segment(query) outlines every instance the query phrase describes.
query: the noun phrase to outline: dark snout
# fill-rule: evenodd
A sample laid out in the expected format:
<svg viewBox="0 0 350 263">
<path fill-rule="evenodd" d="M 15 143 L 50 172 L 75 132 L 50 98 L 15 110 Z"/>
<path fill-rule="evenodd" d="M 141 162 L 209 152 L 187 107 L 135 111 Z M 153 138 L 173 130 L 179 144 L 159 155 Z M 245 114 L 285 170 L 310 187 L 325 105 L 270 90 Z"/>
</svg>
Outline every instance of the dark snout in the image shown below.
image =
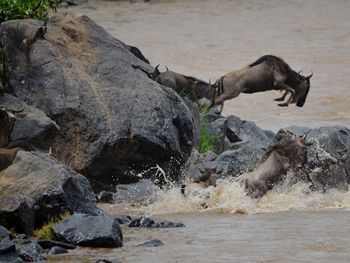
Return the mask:
<svg viewBox="0 0 350 263">
<path fill-rule="evenodd" d="M 305 103 L 307 96 L 309 92 L 310 86 L 308 85 L 306 89 L 305 94 L 303 96 L 299 98 L 296 104 L 296 106 L 301 107 L 303 107 Z"/>
</svg>

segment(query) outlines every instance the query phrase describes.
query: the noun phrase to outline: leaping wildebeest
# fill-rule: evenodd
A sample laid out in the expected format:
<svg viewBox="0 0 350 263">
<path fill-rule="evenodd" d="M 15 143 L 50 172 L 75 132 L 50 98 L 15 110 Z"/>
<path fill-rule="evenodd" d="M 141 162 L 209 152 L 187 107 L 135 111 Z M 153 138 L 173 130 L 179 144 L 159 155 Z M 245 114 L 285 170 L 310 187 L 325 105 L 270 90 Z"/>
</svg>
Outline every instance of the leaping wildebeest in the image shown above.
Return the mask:
<svg viewBox="0 0 350 263">
<path fill-rule="evenodd" d="M 286 102 L 277 105 L 283 107 L 287 106 L 291 103 L 296 103 L 297 107 L 302 107 L 304 104 L 310 88 L 310 79 L 313 74 L 307 76 L 303 76 L 292 69 L 285 61 L 278 57 L 271 55 L 266 55 L 261 57 L 251 64 L 239 70 L 230 72 L 219 78 L 216 83 L 217 93 L 213 104 L 220 104 L 225 101 L 236 97 L 241 93 L 253 93 L 271 90 L 279 90 L 285 92 L 282 97 L 274 99 L 277 101 L 284 101 L 289 92 L 290 95 Z"/>
</svg>

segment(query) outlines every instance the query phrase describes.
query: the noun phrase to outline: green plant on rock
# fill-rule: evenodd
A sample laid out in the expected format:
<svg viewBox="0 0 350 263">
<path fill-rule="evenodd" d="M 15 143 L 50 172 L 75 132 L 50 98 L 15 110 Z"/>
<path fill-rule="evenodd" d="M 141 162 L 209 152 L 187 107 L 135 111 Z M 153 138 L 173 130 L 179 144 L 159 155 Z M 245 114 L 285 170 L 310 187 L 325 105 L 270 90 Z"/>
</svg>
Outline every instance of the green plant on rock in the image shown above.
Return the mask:
<svg viewBox="0 0 350 263">
<path fill-rule="evenodd" d="M 40 239 L 51 239 L 53 238 L 52 227 L 56 224 L 62 221 L 63 219 L 71 216 L 71 212 L 67 211 L 60 214 L 56 217 L 51 218 L 47 223 L 40 228 L 35 230 L 34 232 L 34 236 Z"/>
<path fill-rule="evenodd" d="M 216 152 L 216 146 L 217 142 L 221 139 L 219 137 L 213 134 L 210 134 L 207 130 L 205 126 L 206 122 L 207 124 L 208 122 L 207 118 L 203 115 L 202 114 L 200 118 L 201 134 L 201 142 L 199 147 L 199 151 L 200 153 L 204 153 L 210 151 Z"/>
<path fill-rule="evenodd" d="M 58 7 L 65 0 L 0 0 L 0 23 L 10 20 L 19 19 L 32 19 L 47 20 L 49 11 L 51 10 L 56 12 Z"/>
</svg>

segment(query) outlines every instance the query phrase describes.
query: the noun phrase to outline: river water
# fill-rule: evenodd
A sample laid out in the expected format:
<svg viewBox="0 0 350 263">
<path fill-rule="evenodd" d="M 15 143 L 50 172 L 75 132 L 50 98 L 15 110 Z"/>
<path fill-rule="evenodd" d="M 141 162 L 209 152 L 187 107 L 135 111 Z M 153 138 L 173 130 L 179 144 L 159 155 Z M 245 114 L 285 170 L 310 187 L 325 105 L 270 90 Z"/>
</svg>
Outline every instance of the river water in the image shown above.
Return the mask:
<svg viewBox="0 0 350 263">
<path fill-rule="evenodd" d="M 139 47 L 153 65 L 161 64 L 162 71 L 165 65 L 173 71 L 212 81 L 227 72 L 241 68 L 265 54 L 274 54 L 283 58 L 296 71 L 302 70 L 305 75 L 313 72 L 310 92 L 304 107 L 300 109 L 294 105 L 281 109 L 273 99 L 280 94 L 274 91 L 250 95 L 243 94 L 233 100 L 225 102 L 224 115 L 234 114 L 257 123 L 261 127 L 275 131 L 290 125 L 299 125 L 313 127 L 332 125 L 350 126 L 350 70 L 350 1 L 346 0 L 299 0 L 233 0 L 203 0 L 199 1 L 173 0 L 152 0 L 151 3 L 98 2 L 91 7 L 83 6 L 69 10 L 89 16 L 117 38 L 128 44 Z M 245 195 L 243 189 L 235 183 L 224 181 L 215 189 L 207 189 L 211 196 L 207 201 L 208 209 L 202 208 L 203 199 L 198 197 L 184 199 L 177 187 L 157 193 L 155 203 L 143 206 L 103 205 L 104 209 L 114 214 L 147 215 L 157 219 L 183 222 L 187 227 L 179 229 L 133 229 L 123 226 L 125 242 L 122 249 L 79 249 L 61 257 L 51 257 L 50 260 L 60 262 L 92 262 L 100 258 L 118 259 L 124 262 L 337 262 L 350 262 L 350 226 L 347 221 L 350 216 L 350 194 L 333 190 L 326 193 L 310 192 L 307 184 L 299 184 L 292 187 L 283 184 L 259 200 L 252 200 Z M 141 248 L 136 245 L 155 238 L 163 240 L 164 246 L 156 248 Z"/>
</svg>

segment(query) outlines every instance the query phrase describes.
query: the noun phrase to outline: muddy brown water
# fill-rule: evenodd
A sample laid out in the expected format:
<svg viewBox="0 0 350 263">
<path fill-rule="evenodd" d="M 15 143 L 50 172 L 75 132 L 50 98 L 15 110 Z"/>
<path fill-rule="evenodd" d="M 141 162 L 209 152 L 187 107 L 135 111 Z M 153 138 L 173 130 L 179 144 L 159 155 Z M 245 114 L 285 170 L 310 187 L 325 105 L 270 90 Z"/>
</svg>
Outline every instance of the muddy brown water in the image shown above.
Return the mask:
<svg viewBox="0 0 350 263">
<path fill-rule="evenodd" d="M 160 64 L 163 71 L 165 65 L 175 71 L 212 81 L 229 71 L 241 68 L 264 54 L 274 54 L 282 57 L 296 70 L 303 70 L 304 74 L 314 73 L 311 82 L 311 89 L 304 108 L 298 108 L 294 105 L 287 108 L 278 107 L 273 99 L 281 94 L 274 91 L 260 94 L 242 95 L 224 104 L 224 115 L 236 114 L 243 119 L 252 120 L 265 129 L 276 131 L 280 128 L 292 125 L 315 127 L 330 125 L 350 126 L 350 0 L 311 0 L 307 1 L 247 0 L 155 1 L 145 4 L 130 4 L 126 2 L 98 2 L 90 7 L 82 6 L 68 10 L 89 16 L 120 40 L 140 48 L 153 65 Z M 125 213 L 134 216 L 147 215 L 160 219 L 183 222 L 187 228 L 175 229 L 133 229 L 123 226 L 125 242 L 122 249 L 101 249 L 81 248 L 63 256 L 49 256 L 51 262 L 93 262 L 99 258 L 117 259 L 123 262 L 341 262 L 350 262 L 350 228 L 348 223 L 350 215 L 350 194 L 333 190 L 326 193 L 310 192 L 307 184 L 289 186 L 284 184 L 257 201 L 246 197 L 242 188 L 234 183 L 223 182 L 217 189 L 209 189 L 208 209 L 202 209 L 203 198 L 197 196 L 189 199 L 182 198 L 177 187 L 157 193 L 155 202 L 147 206 L 130 207 L 116 204 L 101 207 L 113 214 Z M 141 248 L 136 245 L 152 239 L 162 239 L 164 246 L 156 248 Z"/>
</svg>

